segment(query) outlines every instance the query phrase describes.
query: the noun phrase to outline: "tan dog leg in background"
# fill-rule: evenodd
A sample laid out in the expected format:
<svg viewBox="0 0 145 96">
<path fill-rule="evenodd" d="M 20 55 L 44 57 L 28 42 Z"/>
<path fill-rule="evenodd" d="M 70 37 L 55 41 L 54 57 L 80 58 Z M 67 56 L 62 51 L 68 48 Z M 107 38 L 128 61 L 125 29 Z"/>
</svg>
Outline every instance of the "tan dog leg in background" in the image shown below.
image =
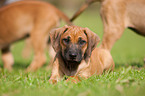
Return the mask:
<svg viewBox="0 0 145 96">
<path fill-rule="evenodd" d="M 38 27 L 34 29 L 31 33 L 31 37 L 30 37 L 32 44 L 32 46 L 34 50 L 34 56 L 33 60 L 31 64 L 28 68 L 27 70 L 29 71 L 38 69 L 39 68 L 46 62 L 45 50 L 48 38 L 47 32 L 48 32 L 52 29 L 54 25 L 53 23 L 45 22 L 46 23 L 44 27 L 44 25 L 42 25 L 45 23 L 43 21 L 39 21 L 37 22 L 42 22 L 41 23 L 37 23 L 39 25 L 35 25 L 38 26 Z M 44 38 L 39 38 L 39 37 L 43 37 Z M 48 28 L 50 29 L 45 29 Z M 43 24 L 40 24 L 42 23 L 43 23 Z M 47 16 L 46 17 L 47 19 Z M 45 33 L 42 33 L 43 32 Z"/>
<path fill-rule="evenodd" d="M 8 48 L 2 49 L 2 60 L 4 64 L 4 68 L 8 69 L 10 72 L 12 69 L 12 65 L 14 64 L 14 60 L 9 48 L 10 47 L 6 47 Z"/>
<path fill-rule="evenodd" d="M 28 58 L 31 56 L 33 49 L 32 51 L 32 46 L 30 38 L 27 39 L 23 42 L 25 43 L 22 53 L 23 58 L 27 59 Z"/>
<path fill-rule="evenodd" d="M 121 37 L 124 31 L 125 27 L 125 25 L 123 21 L 124 17 L 125 16 L 121 14 L 125 14 L 125 10 L 122 4 L 114 5 L 114 3 L 111 3 L 109 5 L 109 1 L 108 3 L 104 3 L 108 1 L 103 1 L 105 2 L 102 2 L 101 11 L 101 15 L 103 22 L 104 29 L 103 40 L 101 44 L 101 48 L 104 48 L 110 50 L 112 49 L 112 47 L 117 40 Z M 115 14 L 114 12 L 116 12 L 115 5 L 117 9 L 118 6 L 121 9 L 118 9 L 118 11 L 116 15 Z M 113 9 L 115 10 L 110 10 L 109 6 L 110 7 L 110 6 L 114 7 Z M 113 0 L 111 1 L 113 2 Z"/>
</svg>

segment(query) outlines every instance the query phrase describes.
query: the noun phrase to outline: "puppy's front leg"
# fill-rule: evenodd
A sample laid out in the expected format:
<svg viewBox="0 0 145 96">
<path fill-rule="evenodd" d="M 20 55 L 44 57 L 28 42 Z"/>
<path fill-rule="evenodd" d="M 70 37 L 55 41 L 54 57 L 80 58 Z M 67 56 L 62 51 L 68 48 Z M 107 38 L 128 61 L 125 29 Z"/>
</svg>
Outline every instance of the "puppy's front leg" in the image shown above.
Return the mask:
<svg viewBox="0 0 145 96">
<path fill-rule="evenodd" d="M 70 82 L 76 83 L 82 80 L 77 76 L 69 76 L 71 77 L 67 78 L 66 82 L 72 81 Z"/>
<path fill-rule="evenodd" d="M 52 66 L 53 66 L 52 69 L 51 78 L 50 76 L 49 82 L 52 84 L 54 84 L 61 80 L 64 74 L 63 73 L 60 68 L 60 66 L 58 58 L 56 58 Z"/>
</svg>

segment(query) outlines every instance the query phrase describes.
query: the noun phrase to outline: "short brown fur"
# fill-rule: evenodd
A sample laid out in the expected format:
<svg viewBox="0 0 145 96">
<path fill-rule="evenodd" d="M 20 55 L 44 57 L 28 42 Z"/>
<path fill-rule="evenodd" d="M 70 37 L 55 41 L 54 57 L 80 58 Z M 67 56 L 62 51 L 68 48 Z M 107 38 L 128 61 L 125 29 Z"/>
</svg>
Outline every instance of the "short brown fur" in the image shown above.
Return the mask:
<svg viewBox="0 0 145 96">
<path fill-rule="evenodd" d="M 49 33 L 49 31 L 53 28 L 57 27 L 59 24 L 60 19 L 62 19 L 69 24 L 71 24 L 69 21 L 68 17 L 52 5 L 48 3 L 39 1 L 29 1 L 25 0 L 27 1 L 21 1 L 14 3 L 8 5 L 1 8 L 0 9 L 0 49 L 2 49 L 2 59 L 4 63 L 4 68 L 11 70 L 12 68 L 12 64 L 14 63 L 12 55 L 9 49 L 11 44 L 17 41 L 25 38 L 29 36 L 30 36 L 31 43 L 34 50 L 34 56 L 33 60 L 31 64 L 28 68 L 28 71 L 33 71 L 39 68 L 45 63 L 46 59 L 44 51 L 48 39 Z"/>
<path fill-rule="evenodd" d="M 91 4 L 96 1 L 101 2 L 101 9 L 100 11 L 103 22 L 104 28 L 103 27 L 104 31 L 103 38 L 101 45 L 101 48 L 105 48 L 106 49 L 111 50 L 112 47 L 117 40 L 121 37 L 123 33 L 125 28 L 129 28 L 133 30 L 135 32 L 143 36 L 145 36 L 145 18 L 145 0 L 86 0 L 86 2 L 72 18 L 71 21 L 72 21 L 82 12 Z"/>
<path fill-rule="evenodd" d="M 76 26 L 65 26 L 61 28 L 55 30 L 50 33 L 51 40 L 53 47 L 54 48 L 56 52 L 56 56 L 53 63 L 52 71 L 51 76 L 49 81 L 52 83 L 55 83 L 62 79 L 64 75 L 69 76 L 76 78 L 75 82 L 80 80 L 80 79 L 75 77 L 88 78 L 93 75 L 98 75 L 102 74 L 106 69 L 106 71 L 113 70 L 114 68 L 114 63 L 111 55 L 109 51 L 104 49 L 98 48 L 96 48 L 96 46 L 100 40 L 98 36 L 87 28 L 84 28 Z M 78 41 L 80 37 L 87 42 L 86 43 L 86 44 L 81 47 L 82 55 L 83 58 L 82 58 L 80 63 L 69 63 L 65 60 L 64 55 L 64 51 L 66 48 L 62 41 L 65 38 L 69 36 L 70 38 L 71 45 L 66 46 L 72 48 L 69 46 L 77 44 Z"/>
</svg>

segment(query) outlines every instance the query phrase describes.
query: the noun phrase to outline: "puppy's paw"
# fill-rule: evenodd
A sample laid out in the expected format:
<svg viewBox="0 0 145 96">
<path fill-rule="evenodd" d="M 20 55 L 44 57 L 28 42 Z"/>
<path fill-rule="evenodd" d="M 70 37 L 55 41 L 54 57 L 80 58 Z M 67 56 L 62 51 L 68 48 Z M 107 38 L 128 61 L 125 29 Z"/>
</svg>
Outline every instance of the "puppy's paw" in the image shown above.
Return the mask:
<svg viewBox="0 0 145 96">
<path fill-rule="evenodd" d="M 67 82 L 77 83 L 81 81 L 81 78 L 77 76 L 71 76 L 67 78 L 66 81 Z"/>
<path fill-rule="evenodd" d="M 49 79 L 49 83 L 52 84 L 56 84 L 58 81 L 59 80 L 53 79 Z"/>
</svg>

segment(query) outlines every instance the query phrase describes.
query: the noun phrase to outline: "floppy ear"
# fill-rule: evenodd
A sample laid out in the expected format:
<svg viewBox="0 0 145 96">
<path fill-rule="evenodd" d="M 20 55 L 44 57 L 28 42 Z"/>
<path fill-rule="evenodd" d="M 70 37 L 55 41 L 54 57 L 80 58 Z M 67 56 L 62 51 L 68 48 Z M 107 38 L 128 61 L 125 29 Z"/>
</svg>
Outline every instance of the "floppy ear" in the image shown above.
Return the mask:
<svg viewBox="0 0 145 96">
<path fill-rule="evenodd" d="M 64 31 L 68 29 L 68 26 L 66 24 L 64 27 L 55 29 L 50 32 L 50 38 L 53 49 L 54 47 L 55 52 L 58 52 L 61 48 L 60 43 L 60 39 L 61 35 Z"/>
<path fill-rule="evenodd" d="M 85 53 L 85 60 L 87 60 L 87 62 L 90 57 L 92 52 L 96 47 L 100 40 L 99 36 L 93 32 L 89 29 L 88 28 L 84 28 L 84 31 L 87 36 L 88 42 L 88 46 Z"/>
</svg>

